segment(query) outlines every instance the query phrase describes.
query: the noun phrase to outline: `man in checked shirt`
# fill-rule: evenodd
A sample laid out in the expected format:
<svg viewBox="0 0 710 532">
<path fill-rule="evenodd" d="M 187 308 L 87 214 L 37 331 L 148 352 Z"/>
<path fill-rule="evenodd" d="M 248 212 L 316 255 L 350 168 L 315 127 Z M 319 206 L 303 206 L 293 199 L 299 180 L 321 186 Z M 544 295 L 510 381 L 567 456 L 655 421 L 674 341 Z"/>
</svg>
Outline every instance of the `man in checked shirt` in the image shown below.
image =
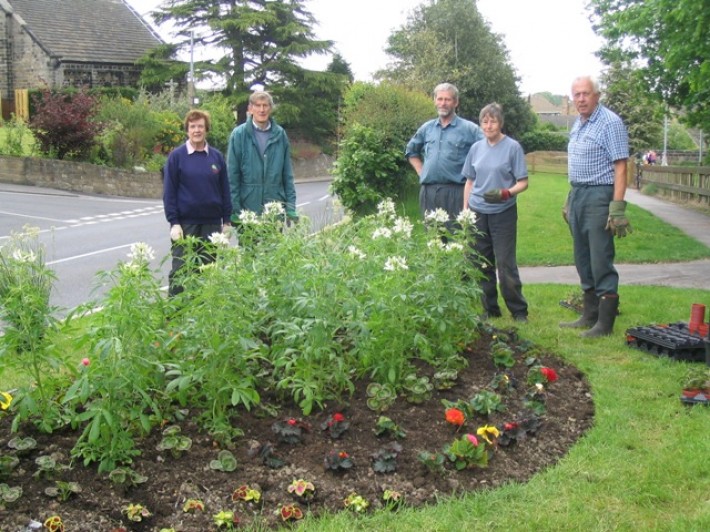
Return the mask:
<svg viewBox="0 0 710 532">
<path fill-rule="evenodd" d="M 589 76 L 576 78 L 572 85 L 572 97 L 579 116 L 572 127 L 568 148 L 568 173 L 571 187 L 563 213 L 572 234 L 575 262 L 583 292 L 583 315 L 574 322 L 560 323 L 562 327 L 588 328 L 581 337 L 591 338 L 610 335 L 618 312 L 619 300 L 618 290 L 619 276 L 614 266 L 615 251 L 614 237 L 623 237 L 632 230 L 625 213 L 626 163 L 629 153 L 627 130 L 620 117 L 601 104 L 599 87 Z"/>
</svg>

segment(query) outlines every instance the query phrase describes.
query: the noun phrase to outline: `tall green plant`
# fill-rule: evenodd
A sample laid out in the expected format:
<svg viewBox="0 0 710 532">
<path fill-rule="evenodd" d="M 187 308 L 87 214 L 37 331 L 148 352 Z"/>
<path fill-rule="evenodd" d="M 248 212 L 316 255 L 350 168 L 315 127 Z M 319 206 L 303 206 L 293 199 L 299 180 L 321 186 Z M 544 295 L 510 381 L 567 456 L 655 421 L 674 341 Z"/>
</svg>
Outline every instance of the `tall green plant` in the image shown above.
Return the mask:
<svg viewBox="0 0 710 532">
<path fill-rule="evenodd" d="M 33 418 L 41 430 L 50 431 L 62 424 L 60 410 L 55 396 L 62 371 L 68 369 L 53 344 L 54 336 L 59 330 L 61 325 L 54 316 L 54 309 L 50 303 L 50 295 L 55 278 L 53 272 L 46 266 L 43 248 L 39 242 L 39 229 L 26 227 L 23 233 L 13 234 L 9 242 L 0 248 L 0 321 L 3 325 L 3 334 L 0 338 L 0 368 L 12 369 L 32 383 L 24 386 L 18 391 L 13 406 L 17 414 L 14 425 L 15 429 L 22 420 Z"/>
</svg>

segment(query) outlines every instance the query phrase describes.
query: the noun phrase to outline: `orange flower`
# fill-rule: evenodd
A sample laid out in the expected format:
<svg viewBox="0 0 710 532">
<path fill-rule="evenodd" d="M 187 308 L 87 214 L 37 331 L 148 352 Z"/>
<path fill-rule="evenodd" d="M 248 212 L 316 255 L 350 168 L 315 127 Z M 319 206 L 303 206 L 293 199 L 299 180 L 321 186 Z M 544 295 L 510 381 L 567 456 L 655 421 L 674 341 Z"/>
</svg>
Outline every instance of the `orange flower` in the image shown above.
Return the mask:
<svg viewBox="0 0 710 532">
<path fill-rule="evenodd" d="M 447 422 L 451 424 L 455 425 L 459 427 L 463 425 L 465 421 L 465 417 L 464 413 L 460 410 L 456 408 L 450 408 L 445 411 L 445 417 Z"/>
</svg>

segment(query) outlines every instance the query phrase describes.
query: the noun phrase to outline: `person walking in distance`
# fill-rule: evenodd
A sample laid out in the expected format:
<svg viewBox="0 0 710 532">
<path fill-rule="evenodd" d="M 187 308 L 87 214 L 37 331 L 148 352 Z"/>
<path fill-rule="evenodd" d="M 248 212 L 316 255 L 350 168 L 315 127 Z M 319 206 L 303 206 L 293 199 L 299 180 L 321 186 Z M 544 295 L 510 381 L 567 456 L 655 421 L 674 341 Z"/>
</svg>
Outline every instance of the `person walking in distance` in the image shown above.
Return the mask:
<svg viewBox="0 0 710 532">
<path fill-rule="evenodd" d="M 471 146 L 484 137 L 480 129 L 476 124 L 457 116 L 456 111 L 459 101 L 459 90 L 451 83 L 441 83 L 434 88 L 433 95 L 438 117 L 424 123 L 407 144 L 405 155 L 419 176 L 420 188 L 419 201 L 420 211 L 423 216 L 428 212 L 438 209 L 444 209 L 449 215 L 447 226 L 450 230 L 454 227 L 456 216 L 461 212 L 464 201 L 464 187 L 466 179 L 462 174 L 462 167 Z"/>
<path fill-rule="evenodd" d="M 592 78 L 586 76 L 575 79 L 572 84 L 572 97 L 579 115 L 570 132 L 568 148 L 568 171 L 571 188 L 562 214 L 569 225 L 573 241 L 575 263 L 583 293 L 583 314 L 577 321 L 561 323 L 561 327 L 589 328 L 580 336 L 590 338 L 611 335 L 619 305 L 619 275 L 614 266 L 615 250 L 614 237 L 623 237 L 632 231 L 625 212 L 626 164 L 629 154 L 628 133 L 620 117 L 600 103 L 600 89 Z"/>
</svg>

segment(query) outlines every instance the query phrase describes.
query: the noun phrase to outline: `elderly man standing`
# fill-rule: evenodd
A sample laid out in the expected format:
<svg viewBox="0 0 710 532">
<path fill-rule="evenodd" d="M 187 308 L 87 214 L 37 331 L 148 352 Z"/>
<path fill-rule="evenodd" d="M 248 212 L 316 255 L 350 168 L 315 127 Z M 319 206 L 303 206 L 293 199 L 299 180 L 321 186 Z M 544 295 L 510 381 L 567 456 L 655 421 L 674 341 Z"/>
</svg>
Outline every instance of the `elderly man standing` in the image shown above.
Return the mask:
<svg viewBox="0 0 710 532">
<path fill-rule="evenodd" d="M 464 187 L 467 179 L 462 175 L 463 165 L 470 148 L 474 143 L 483 138 L 483 134 L 477 125 L 458 116 L 455 112 L 459 102 L 459 90 L 451 83 L 443 83 L 436 86 L 433 92 L 438 117 L 423 124 L 408 143 L 406 149 L 406 156 L 418 175 L 421 186 L 419 198 L 420 211 L 423 215 L 438 208 L 445 210 L 449 215 L 448 228 L 453 228 L 456 216 L 461 212 L 464 202 Z"/>
<path fill-rule="evenodd" d="M 265 203 L 278 202 L 282 204 L 290 220 L 297 220 L 296 205 L 296 193 L 293 174 L 289 139 L 285 131 L 271 116 L 274 106 L 273 100 L 270 94 L 264 91 L 255 91 L 250 95 L 248 109 L 250 117 L 247 122 L 236 127 L 230 135 L 227 156 L 227 167 L 233 207 L 233 221 L 238 222 L 240 214 L 244 209 L 261 215 Z"/>
<path fill-rule="evenodd" d="M 614 237 L 623 237 L 632 230 L 625 213 L 626 165 L 629 151 L 627 131 L 620 117 L 600 103 L 600 91 L 598 85 L 589 77 L 579 77 L 572 83 L 572 97 L 579 116 L 571 129 L 568 150 L 568 171 L 571 188 L 563 213 L 569 225 L 573 240 L 575 263 L 584 293 L 582 316 L 574 322 L 560 323 L 561 327 L 591 328 L 580 335 L 587 338 L 611 335 L 618 311 L 619 301 L 618 289 L 619 277 L 614 265 L 615 252 Z"/>
</svg>

